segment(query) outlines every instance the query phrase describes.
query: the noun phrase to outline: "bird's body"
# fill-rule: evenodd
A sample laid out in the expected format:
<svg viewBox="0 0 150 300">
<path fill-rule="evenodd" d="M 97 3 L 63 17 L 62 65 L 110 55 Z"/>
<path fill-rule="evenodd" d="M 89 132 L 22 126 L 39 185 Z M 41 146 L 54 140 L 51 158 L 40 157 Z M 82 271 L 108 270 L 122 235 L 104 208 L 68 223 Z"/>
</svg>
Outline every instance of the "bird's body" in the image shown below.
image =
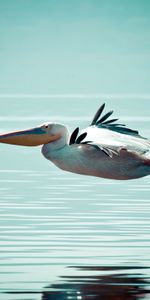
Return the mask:
<svg viewBox="0 0 150 300">
<path fill-rule="evenodd" d="M 42 147 L 42 152 L 45 157 L 49 160 L 53 162 L 56 166 L 63 170 L 75 173 L 100 177 L 114 179 L 133 179 L 145 176 L 150 174 L 150 151 L 147 151 L 148 146 L 150 150 L 150 142 L 144 139 L 140 138 L 132 137 L 132 144 L 131 141 L 131 136 L 129 137 L 119 133 L 113 132 L 110 134 L 109 130 L 105 129 L 98 129 L 98 139 L 106 148 L 106 141 L 108 141 L 107 145 L 114 153 L 112 151 L 112 158 L 108 155 L 95 146 L 88 144 L 75 144 L 69 145 L 66 139 L 63 144 L 60 144 L 56 141 L 52 143 L 48 143 Z M 89 136 L 88 133 L 88 129 L 86 129 L 87 134 L 87 138 L 85 139 L 86 141 L 91 134 L 91 136 L 95 135 L 97 130 L 94 126 L 89 129 Z"/>
<path fill-rule="evenodd" d="M 43 144 L 42 153 L 45 157 L 61 169 L 67 171 L 80 174 L 120 180 L 139 178 L 150 174 L 150 141 L 147 139 L 139 135 L 137 131 L 124 127 L 125 125 L 116 123 L 117 119 L 108 119 L 112 112 L 112 111 L 101 117 L 105 105 L 103 104 L 99 109 L 94 118 L 90 126 L 86 128 L 79 135 L 79 130 L 77 127 L 70 137 L 68 130 L 64 125 L 53 123 L 45 124 L 39 127 L 29 130 L 11 133 L 0 136 L 0 142 L 18 145 L 36 146 L 37 145 Z"/>
</svg>

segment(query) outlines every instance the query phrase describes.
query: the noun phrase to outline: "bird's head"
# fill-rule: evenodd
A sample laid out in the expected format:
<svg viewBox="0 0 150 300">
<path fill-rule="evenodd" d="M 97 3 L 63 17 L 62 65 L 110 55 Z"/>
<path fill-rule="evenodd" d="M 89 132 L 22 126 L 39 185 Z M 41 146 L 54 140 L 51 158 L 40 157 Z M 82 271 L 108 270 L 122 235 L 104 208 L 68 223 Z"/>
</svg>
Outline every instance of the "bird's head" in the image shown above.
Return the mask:
<svg viewBox="0 0 150 300">
<path fill-rule="evenodd" d="M 45 144 L 59 140 L 59 139 L 65 135 L 66 135 L 67 130 L 65 126 L 60 124 L 52 123 L 46 123 L 42 125 L 37 127 L 25 130 L 17 131 L 4 134 L 0 134 L 0 143 L 4 143 L 17 145 L 28 146 L 37 146 Z"/>
</svg>

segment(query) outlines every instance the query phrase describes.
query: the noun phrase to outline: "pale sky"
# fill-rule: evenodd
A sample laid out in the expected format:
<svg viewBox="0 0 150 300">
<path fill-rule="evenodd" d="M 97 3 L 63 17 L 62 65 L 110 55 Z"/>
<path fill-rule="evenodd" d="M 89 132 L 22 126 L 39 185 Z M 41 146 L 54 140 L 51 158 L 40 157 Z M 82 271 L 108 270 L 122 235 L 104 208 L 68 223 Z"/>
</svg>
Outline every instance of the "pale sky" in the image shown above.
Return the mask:
<svg viewBox="0 0 150 300">
<path fill-rule="evenodd" d="M 106 94 L 150 94 L 150 0 L 4 0 L 0 0 L 0 94 Z"/>
</svg>

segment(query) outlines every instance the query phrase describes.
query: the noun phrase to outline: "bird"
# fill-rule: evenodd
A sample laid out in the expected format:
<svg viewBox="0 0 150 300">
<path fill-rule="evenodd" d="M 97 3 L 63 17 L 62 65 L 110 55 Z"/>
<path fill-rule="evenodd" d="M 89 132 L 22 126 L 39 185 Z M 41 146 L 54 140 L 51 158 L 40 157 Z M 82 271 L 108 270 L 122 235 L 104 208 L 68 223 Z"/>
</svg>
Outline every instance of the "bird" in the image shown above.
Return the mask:
<svg viewBox="0 0 150 300">
<path fill-rule="evenodd" d="M 45 158 L 51 161 L 55 165 L 62 170 L 78 174 L 99 177 L 107 179 L 122 180 L 136 179 L 146 176 L 150 174 L 150 140 L 140 135 L 138 131 L 129 128 L 125 125 L 117 122 L 117 118 L 109 119 L 113 112 L 112 110 L 104 114 L 105 104 L 104 102 L 99 108 L 88 127 L 82 130 L 80 130 L 78 126 L 70 135 L 68 129 L 65 125 L 57 123 L 45 123 L 34 128 L 18 131 L 2 134 L 0 136 L 0 143 L 24 146 L 38 146 L 42 145 L 41 151 Z"/>
</svg>

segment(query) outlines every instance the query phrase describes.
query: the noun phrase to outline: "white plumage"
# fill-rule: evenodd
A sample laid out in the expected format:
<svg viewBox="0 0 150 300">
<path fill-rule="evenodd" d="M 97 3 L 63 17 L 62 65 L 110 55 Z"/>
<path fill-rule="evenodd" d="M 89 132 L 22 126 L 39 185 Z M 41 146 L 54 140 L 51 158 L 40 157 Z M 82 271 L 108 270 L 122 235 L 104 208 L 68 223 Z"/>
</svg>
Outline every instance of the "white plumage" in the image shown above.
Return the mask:
<svg viewBox="0 0 150 300">
<path fill-rule="evenodd" d="M 118 119 L 108 119 L 113 112 L 111 111 L 102 116 L 105 105 L 104 103 L 96 113 L 89 127 L 86 128 L 79 133 L 79 129 L 78 126 L 70 136 L 67 127 L 61 124 L 51 123 L 42 125 L 32 129 L 4 134 L 0 135 L 0 142 L 3 143 L 26 146 L 37 146 L 43 144 L 42 155 L 63 170 L 80 174 L 120 180 L 139 178 L 150 174 L 150 141 L 147 139 L 139 135 L 138 131 L 127 128 L 125 125 L 116 123 Z"/>
</svg>

